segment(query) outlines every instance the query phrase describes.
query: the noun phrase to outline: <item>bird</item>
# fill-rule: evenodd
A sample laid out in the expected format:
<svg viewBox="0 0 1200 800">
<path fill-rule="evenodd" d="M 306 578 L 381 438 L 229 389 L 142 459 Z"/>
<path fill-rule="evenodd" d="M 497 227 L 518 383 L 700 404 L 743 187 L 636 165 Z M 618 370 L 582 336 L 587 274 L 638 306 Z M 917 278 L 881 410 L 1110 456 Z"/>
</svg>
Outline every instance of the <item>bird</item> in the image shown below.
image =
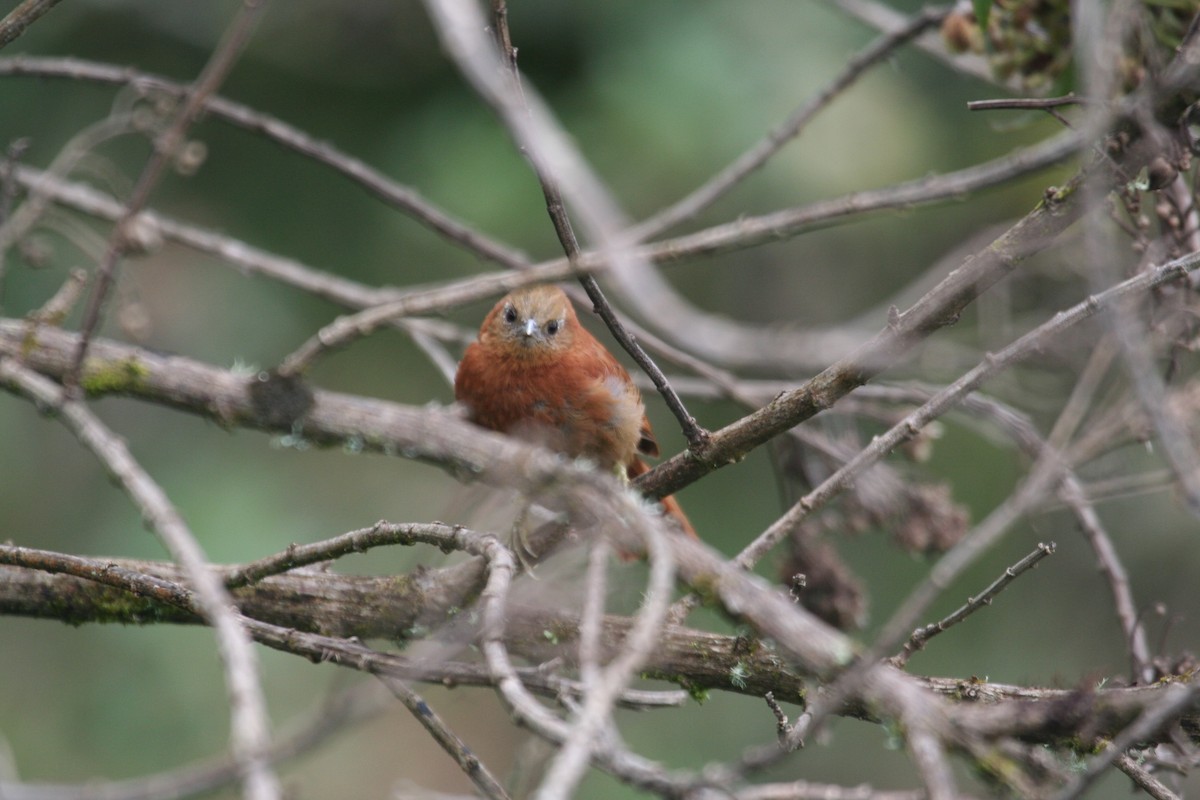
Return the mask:
<svg viewBox="0 0 1200 800">
<path fill-rule="evenodd" d="M 584 458 L 631 481 L 651 469 L 641 456 L 659 456 L 659 449 L 638 390 L 626 369 L 580 322 L 566 292 L 553 284 L 539 284 L 514 290 L 497 302 L 482 322 L 477 341 L 468 346 L 455 374 L 455 399 L 465 408 L 468 420 L 482 427 L 532 441 L 574 458 Z M 698 535 L 673 495 L 659 500 L 665 513 L 690 537 Z"/>
</svg>

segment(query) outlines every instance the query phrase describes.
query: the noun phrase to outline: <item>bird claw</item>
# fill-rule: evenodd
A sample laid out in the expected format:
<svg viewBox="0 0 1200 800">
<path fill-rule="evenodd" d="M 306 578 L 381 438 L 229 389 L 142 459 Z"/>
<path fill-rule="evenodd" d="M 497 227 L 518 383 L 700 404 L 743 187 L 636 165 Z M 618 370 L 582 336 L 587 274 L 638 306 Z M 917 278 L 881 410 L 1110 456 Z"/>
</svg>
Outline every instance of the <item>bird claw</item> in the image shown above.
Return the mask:
<svg viewBox="0 0 1200 800">
<path fill-rule="evenodd" d="M 521 571 L 536 580 L 537 576 L 534 571 L 536 564 L 537 554 L 530 549 L 526 542 L 526 536 L 529 513 L 529 506 L 525 506 L 515 521 L 510 535 L 509 548 L 516 558 Z"/>
</svg>

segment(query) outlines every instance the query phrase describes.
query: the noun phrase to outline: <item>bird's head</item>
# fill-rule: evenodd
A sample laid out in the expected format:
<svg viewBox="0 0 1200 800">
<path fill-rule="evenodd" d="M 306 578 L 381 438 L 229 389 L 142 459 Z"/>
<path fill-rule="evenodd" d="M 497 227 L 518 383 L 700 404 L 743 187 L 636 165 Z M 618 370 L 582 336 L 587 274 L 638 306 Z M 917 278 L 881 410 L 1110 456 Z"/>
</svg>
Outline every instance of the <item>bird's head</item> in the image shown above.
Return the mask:
<svg viewBox="0 0 1200 800">
<path fill-rule="evenodd" d="M 480 338 L 485 345 L 503 348 L 514 355 L 535 356 L 551 355 L 565 351 L 573 340 L 578 321 L 570 301 L 562 290 L 552 285 L 538 285 L 514 291 L 498 302 L 483 323 Z"/>
</svg>

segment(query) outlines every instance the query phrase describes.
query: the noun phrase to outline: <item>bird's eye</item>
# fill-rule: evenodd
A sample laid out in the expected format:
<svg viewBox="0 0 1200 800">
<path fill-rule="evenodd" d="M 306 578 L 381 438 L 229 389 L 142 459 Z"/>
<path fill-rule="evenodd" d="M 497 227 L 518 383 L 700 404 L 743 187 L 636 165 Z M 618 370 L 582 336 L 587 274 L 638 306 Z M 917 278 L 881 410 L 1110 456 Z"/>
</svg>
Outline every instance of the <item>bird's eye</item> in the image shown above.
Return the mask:
<svg viewBox="0 0 1200 800">
<path fill-rule="evenodd" d="M 556 334 L 560 330 L 561 324 L 560 320 L 554 320 L 549 322 L 546 326 L 546 330 L 547 334 L 552 335 Z"/>
<path fill-rule="evenodd" d="M 504 318 L 507 323 L 515 323 L 517 319 L 517 313 L 512 306 L 507 306 L 504 312 Z"/>
</svg>

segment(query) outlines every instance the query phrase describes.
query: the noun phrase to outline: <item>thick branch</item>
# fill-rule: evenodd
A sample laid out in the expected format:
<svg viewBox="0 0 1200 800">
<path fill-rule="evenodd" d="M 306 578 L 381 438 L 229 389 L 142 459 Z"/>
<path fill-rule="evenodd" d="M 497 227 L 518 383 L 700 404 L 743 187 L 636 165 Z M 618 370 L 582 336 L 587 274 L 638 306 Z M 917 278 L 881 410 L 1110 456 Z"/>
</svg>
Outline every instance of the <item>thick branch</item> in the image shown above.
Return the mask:
<svg viewBox="0 0 1200 800">
<path fill-rule="evenodd" d="M 1046 247 L 1082 214 L 1082 206 L 1074 191 L 1068 189 L 1042 203 L 983 250 L 972 257 L 854 353 L 825 369 L 800 388 L 781 395 L 763 408 L 712 434 L 708 447 L 703 453 L 686 452 L 667 460 L 638 481 L 641 488 L 654 496 L 662 496 L 676 491 L 717 468 L 739 461 L 752 449 L 815 415 L 895 363 L 911 348 L 938 329 L 955 322 L 961 312 L 983 292 L 1017 267 L 1021 260 Z"/>
<path fill-rule="evenodd" d="M 298 571 L 271 577 L 233 592 L 241 613 L 276 627 L 339 639 L 403 639 L 412 633 L 417 620 L 427 624 L 440 614 L 443 623 L 452 618 L 441 606 L 448 595 L 430 592 L 440 585 L 444 570 L 417 588 L 417 578 L 384 578 Z M 1167 684 L 1094 690 L 1053 689 L 988 683 L 976 679 L 916 678 L 914 682 L 959 705 L 956 714 L 974 734 L 990 737 L 1013 735 L 1032 742 L 1064 744 L 1081 729 L 1111 737 L 1161 696 Z M 726 691 L 761 697 L 770 691 L 781 700 L 804 705 L 807 689 L 806 676 L 784 665 L 775 650 L 753 638 L 720 635 L 672 625 L 666 629 L 643 671 L 644 677 L 676 682 L 693 692 Z M 200 624 L 200 620 L 163 600 L 135 596 L 89 580 L 17 567 L 0 566 L 0 613 L 79 623 L 98 622 Z M 511 652 L 535 664 L 558 658 L 571 665 L 578 650 L 579 620 L 519 606 L 508 623 L 504 642 Z M 347 665 L 411 679 L 462 685 L 491 685 L 484 672 L 458 665 L 411 662 L 405 670 L 400 659 L 356 662 L 334 660 Z M 173 584 L 184 582 L 182 571 L 171 563 L 107 558 L 113 569 L 151 576 Z M 628 618 L 607 616 L 602 621 L 598 646 L 602 661 L 618 652 L 632 622 Z M 1192 706 L 1182 718 L 1183 728 L 1193 740 L 1200 741 L 1200 708 Z M 875 715 L 856 701 L 845 706 L 840 713 L 870 719 Z M 522 671 L 522 680 L 540 692 L 537 671 Z M 236 567 L 218 567 L 225 575 L 235 574 Z"/>
</svg>

